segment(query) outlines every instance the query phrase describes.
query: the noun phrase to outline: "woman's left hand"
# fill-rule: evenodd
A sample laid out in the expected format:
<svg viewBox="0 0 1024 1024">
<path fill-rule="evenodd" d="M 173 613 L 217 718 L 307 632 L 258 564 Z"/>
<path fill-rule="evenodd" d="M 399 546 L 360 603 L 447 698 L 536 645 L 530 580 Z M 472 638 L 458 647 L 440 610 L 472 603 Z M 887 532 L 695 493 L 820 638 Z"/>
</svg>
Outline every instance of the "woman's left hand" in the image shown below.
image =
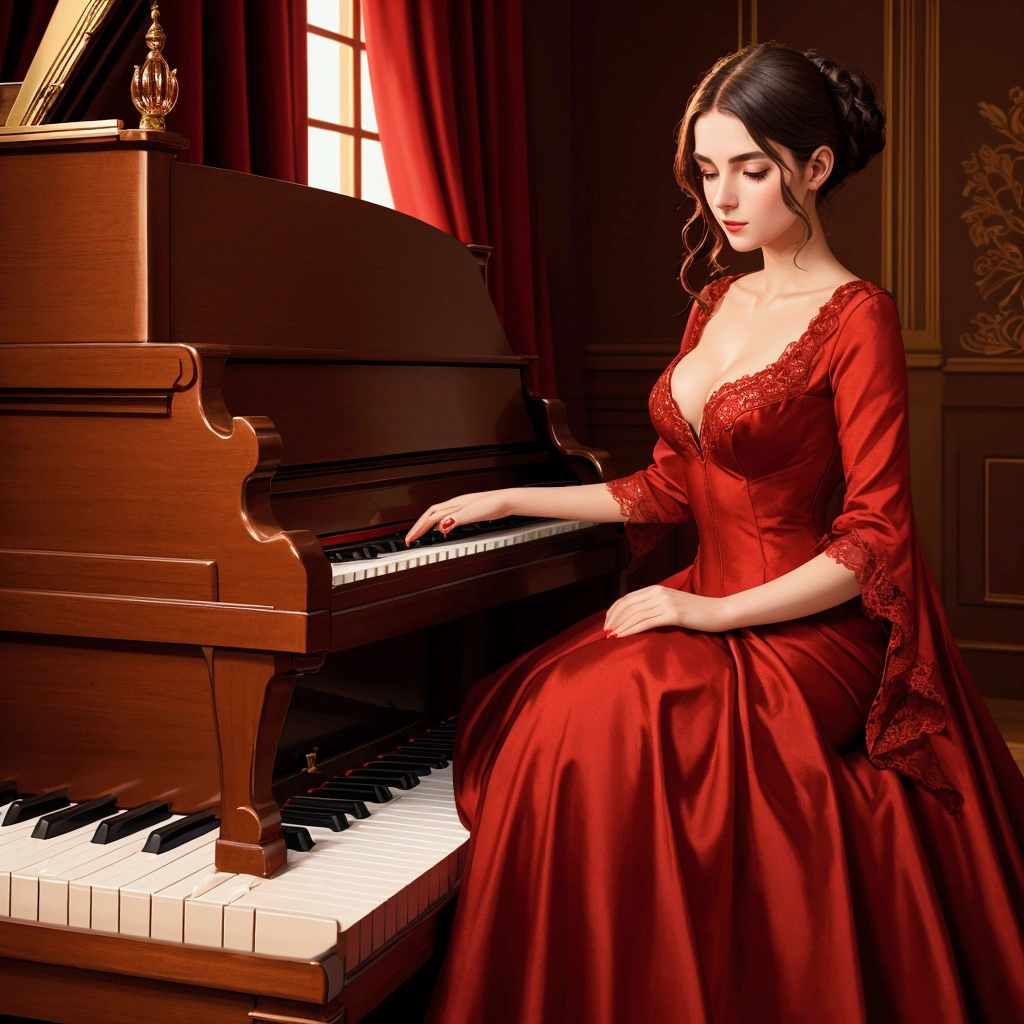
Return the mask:
<svg viewBox="0 0 1024 1024">
<path fill-rule="evenodd" d="M 622 637 L 664 626 L 677 626 L 708 632 L 717 632 L 730 628 L 726 618 L 726 599 L 700 596 L 660 586 L 651 586 L 628 594 L 614 603 L 607 612 L 604 627 L 606 634 Z"/>
</svg>

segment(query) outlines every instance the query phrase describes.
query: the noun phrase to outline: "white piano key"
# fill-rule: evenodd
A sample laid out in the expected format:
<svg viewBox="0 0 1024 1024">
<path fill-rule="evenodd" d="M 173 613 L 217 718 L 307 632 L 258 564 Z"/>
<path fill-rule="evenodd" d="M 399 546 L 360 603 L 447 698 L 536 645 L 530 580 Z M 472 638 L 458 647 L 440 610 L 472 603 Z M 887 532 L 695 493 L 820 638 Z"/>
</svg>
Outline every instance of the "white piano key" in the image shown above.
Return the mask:
<svg viewBox="0 0 1024 1024">
<path fill-rule="evenodd" d="M 233 876 L 194 897 L 186 898 L 184 902 L 183 934 L 185 943 L 216 947 L 223 946 L 224 930 L 224 910 L 226 906 L 245 895 L 253 888 L 263 883 L 264 878 L 243 874 Z"/>
<path fill-rule="evenodd" d="M 94 826 L 86 826 L 57 838 L 45 840 L 28 838 L 24 843 L 15 844 L 15 848 L 9 851 L 5 851 L 0 859 L 0 916 L 12 916 L 11 894 L 11 875 L 36 864 L 41 868 L 51 859 L 63 853 L 79 841 L 83 832 L 94 830 Z M 18 907 L 19 913 L 30 914 L 26 919 L 35 920 L 35 912 L 23 900 L 31 898 L 23 892 Z"/>
<path fill-rule="evenodd" d="M 90 850 L 71 851 L 60 865 L 51 864 L 38 873 L 39 913 L 38 920 L 45 923 L 68 924 L 68 912 L 69 888 L 71 882 L 120 863 L 142 849 L 146 836 L 130 836 L 115 843 L 104 845 L 93 844 L 89 841 Z"/>
<path fill-rule="evenodd" d="M 278 913 L 272 910 L 262 910 L 255 914 L 255 934 L 254 939 L 255 951 L 275 956 L 300 957 L 314 957 L 332 948 L 337 941 L 338 929 L 336 920 L 313 914 L 305 915 Z"/>
<path fill-rule="evenodd" d="M 119 876 L 93 888 L 93 902 L 103 902 L 109 891 L 119 907 L 119 931 L 124 934 L 146 937 L 151 935 L 151 900 L 153 894 L 180 880 L 214 859 L 216 830 L 177 849 L 161 855 L 144 855 L 154 859 L 151 866 L 142 865 L 129 876 Z"/>
<path fill-rule="evenodd" d="M 200 895 L 234 877 L 232 873 L 217 871 L 212 859 L 209 863 L 183 879 L 153 894 L 151 898 L 151 938 L 180 942 L 184 941 L 184 906 L 186 899 Z"/>
<path fill-rule="evenodd" d="M 481 535 L 475 538 L 459 540 L 380 555 L 376 558 L 336 563 L 332 563 L 333 584 L 338 586 L 395 572 L 400 572 L 438 561 L 462 557 L 562 534 L 595 525 L 591 522 L 581 521 L 547 520 L 542 523 Z"/>
</svg>

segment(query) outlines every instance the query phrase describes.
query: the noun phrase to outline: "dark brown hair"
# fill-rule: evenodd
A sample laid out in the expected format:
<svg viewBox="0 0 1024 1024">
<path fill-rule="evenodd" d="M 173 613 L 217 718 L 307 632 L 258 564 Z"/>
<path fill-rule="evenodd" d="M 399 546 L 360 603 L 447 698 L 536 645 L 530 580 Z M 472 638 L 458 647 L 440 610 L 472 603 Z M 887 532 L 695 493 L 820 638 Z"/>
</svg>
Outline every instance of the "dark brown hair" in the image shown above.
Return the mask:
<svg viewBox="0 0 1024 1024">
<path fill-rule="evenodd" d="M 796 253 L 811 239 L 811 222 L 786 183 L 782 158 L 776 146 L 787 147 L 799 163 L 805 163 L 819 146 L 828 145 L 834 154 L 833 170 L 815 196 L 818 205 L 836 191 L 849 176 L 862 169 L 885 146 L 885 114 L 875 101 L 875 86 L 858 68 L 838 65 L 815 50 L 802 52 L 785 44 L 766 42 L 746 47 L 719 60 L 695 87 L 679 127 L 674 167 L 677 184 L 697 204 L 682 231 L 685 252 L 679 281 L 690 295 L 699 296 L 690 279 L 694 261 L 705 258 L 714 271 L 722 271 L 717 259 L 725 244 L 725 235 L 709 207 L 693 156 L 695 123 L 700 116 L 715 109 L 738 117 L 756 144 L 780 167 L 783 199 L 789 209 L 805 223 L 806 235 Z"/>
</svg>

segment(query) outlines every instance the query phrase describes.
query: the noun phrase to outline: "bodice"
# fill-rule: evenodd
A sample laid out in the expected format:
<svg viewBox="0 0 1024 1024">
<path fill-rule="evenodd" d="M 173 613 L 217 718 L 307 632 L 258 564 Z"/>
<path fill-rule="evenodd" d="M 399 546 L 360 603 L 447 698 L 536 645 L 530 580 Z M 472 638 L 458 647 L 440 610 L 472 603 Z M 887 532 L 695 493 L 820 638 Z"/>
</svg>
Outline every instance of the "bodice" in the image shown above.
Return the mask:
<svg viewBox="0 0 1024 1024">
<path fill-rule="evenodd" d="M 661 441 L 677 458 L 663 458 L 663 471 L 681 477 L 677 482 L 701 537 L 690 583 L 692 591 L 710 596 L 722 596 L 753 587 L 787 573 L 812 557 L 830 524 L 827 519 L 830 502 L 843 475 L 828 367 L 828 348 L 850 306 L 882 290 L 866 281 L 852 281 L 838 287 L 798 339 L 791 342 L 777 359 L 759 371 L 723 384 L 706 399 L 699 437 L 679 409 L 670 389 L 671 376 L 679 360 L 699 344 L 704 329 L 736 275 L 709 285 L 707 310 L 695 304 L 680 350 L 653 387 L 649 400 L 650 416 Z M 645 494 L 611 487 L 632 522 L 665 521 L 657 509 L 641 507 Z"/>
</svg>

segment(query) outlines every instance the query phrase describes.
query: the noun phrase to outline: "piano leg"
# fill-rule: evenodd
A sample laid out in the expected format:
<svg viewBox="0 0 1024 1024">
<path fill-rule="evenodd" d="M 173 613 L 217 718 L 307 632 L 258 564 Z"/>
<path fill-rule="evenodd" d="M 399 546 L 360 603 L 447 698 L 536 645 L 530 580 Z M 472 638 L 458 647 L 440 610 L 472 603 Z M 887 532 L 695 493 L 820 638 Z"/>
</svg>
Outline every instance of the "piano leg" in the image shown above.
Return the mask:
<svg viewBox="0 0 1024 1024">
<path fill-rule="evenodd" d="M 316 671 L 324 656 L 311 658 L 281 653 L 215 648 L 213 654 L 213 690 L 220 755 L 221 777 L 221 832 L 216 848 L 217 870 L 268 877 L 286 861 L 285 840 L 280 834 L 280 813 L 272 792 L 272 771 L 280 735 L 297 676 L 305 671 Z"/>
</svg>

